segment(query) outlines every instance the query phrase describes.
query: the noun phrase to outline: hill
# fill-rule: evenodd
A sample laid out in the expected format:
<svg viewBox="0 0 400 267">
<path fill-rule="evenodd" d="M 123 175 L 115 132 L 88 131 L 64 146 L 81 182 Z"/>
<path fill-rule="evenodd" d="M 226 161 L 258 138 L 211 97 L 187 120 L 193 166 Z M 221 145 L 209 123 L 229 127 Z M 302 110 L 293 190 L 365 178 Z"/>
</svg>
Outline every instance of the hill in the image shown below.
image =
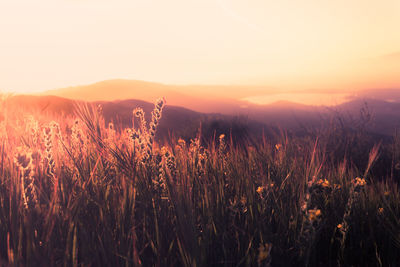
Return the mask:
<svg viewBox="0 0 400 267">
<path fill-rule="evenodd" d="M 268 105 L 242 105 L 230 103 L 225 105 L 216 100 L 212 101 L 201 100 L 211 105 L 196 103 L 208 108 L 204 112 L 175 105 L 168 102 L 164 114 L 165 118 L 161 122 L 160 131 L 164 137 L 173 133 L 190 138 L 194 136 L 201 125 L 212 133 L 217 127 L 228 132 L 234 123 L 238 129 L 246 128 L 258 133 L 267 128 L 282 128 L 286 130 L 294 130 L 326 126 L 333 120 L 338 120 L 350 127 L 364 127 L 367 131 L 381 135 L 392 136 L 396 129 L 400 128 L 400 103 L 368 98 L 358 98 L 343 104 L 332 107 L 304 105 L 287 101 L 281 101 Z M 132 122 L 132 110 L 136 107 L 142 107 L 149 118 L 153 107 L 154 98 L 150 101 L 131 99 L 107 101 L 93 101 L 92 104 L 102 104 L 105 118 L 107 122 L 114 121 L 117 126 L 128 127 Z M 10 102 L 28 109 L 35 109 L 41 112 L 63 115 L 73 114 L 76 100 L 54 96 L 26 96 L 21 95 L 10 98 Z M 212 105 L 219 105 L 219 109 Z M 221 109 L 225 112 L 217 112 Z M 226 109 L 229 105 L 230 110 Z"/>
<path fill-rule="evenodd" d="M 159 139 L 170 140 L 172 136 L 179 137 L 189 140 L 197 135 L 201 128 L 202 135 L 205 140 L 209 140 L 213 137 L 223 133 L 229 135 L 232 130 L 237 141 L 242 141 L 250 136 L 261 136 L 262 132 L 268 133 L 269 127 L 263 123 L 257 121 L 244 116 L 227 115 L 216 113 L 203 113 L 176 106 L 167 105 L 163 112 L 163 118 L 160 122 L 157 135 Z M 85 102 L 54 96 L 44 96 L 16 95 L 7 99 L 7 106 L 16 108 L 19 111 L 27 111 L 40 114 L 56 120 L 60 117 L 72 117 L 76 115 L 75 110 L 76 106 Z M 132 123 L 133 115 L 133 110 L 138 107 L 144 110 L 146 119 L 150 121 L 151 115 L 154 105 L 148 102 L 140 100 L 128 99 L 130 100 L 102 101 L 87 102 L 95 106 L 102 105 L 102 111 L 106 124 L 113 122 L 118 130 L 133 126 L 133 124 L 138 125 L 136 118 Z"/>
<path fill-rule="evenodd" d="M 139 99 L 144 101 L 151 102 L 160 97 L 166 97 L 168 105 L 184 107 L 198 112 L 232 114 L 242 107 L 251 105 L 248 102 L 237 100 L 250 93 L 260 93 L 263 89 L 258 87 L 222 86 L 201 86 L 197 85 L 191 86 L 167 85 L 142 81 L 117 79 L 119 80 L 111 80 L 103 81 L 89 85 L 71 87 L 47 91 L 40 95 L 52 95 L 76 100 L 91 101 L 110 101 L 130 99 Z M 186 93 L 190 91 L 190 95 Z"/>
</svg>

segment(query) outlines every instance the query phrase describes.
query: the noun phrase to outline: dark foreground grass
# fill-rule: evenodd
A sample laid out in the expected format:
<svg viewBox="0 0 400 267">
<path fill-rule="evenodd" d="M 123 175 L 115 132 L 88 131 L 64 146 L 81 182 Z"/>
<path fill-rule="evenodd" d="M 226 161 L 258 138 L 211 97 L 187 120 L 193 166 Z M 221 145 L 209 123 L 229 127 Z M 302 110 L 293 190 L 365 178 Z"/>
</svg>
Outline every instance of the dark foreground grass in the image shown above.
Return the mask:
<svg viewBox="0 0 400 267">
<path fill-rule="evenodd" d="M 47 123 L 26 116 L 6 114 L 1 124 L 0 147 L 0 254 L 3 264 L 22 266 L 271 266 L 398 266 L 400 262 L 400 196 L 395 178 L 373 177 L 369 172 L 379 153 L 379 147 L 373 147 L 363 170 L 353 166 L 351 155 L 334 161 L 328 158 L 324 144 L 317 138 L 311 140 L 282 138 L 280 142 L 267 140 L 251 146 L 237 148 L 221 135 L 216 142 L 204 147 L 197 138 L 187 143 L 181 140 L 163 147 L 154 142 L 154 134 L 164 105 L 160 100 L 156 105 L 149 127 L 143 121 L 137 129 L 117 130 L 111 125 L 106 127 L 100 113 L 84 107 L 79 108 L 79 119 Z M 134 115 L 141 119 L 142 110 L 135 110 Z"/>
</svg>

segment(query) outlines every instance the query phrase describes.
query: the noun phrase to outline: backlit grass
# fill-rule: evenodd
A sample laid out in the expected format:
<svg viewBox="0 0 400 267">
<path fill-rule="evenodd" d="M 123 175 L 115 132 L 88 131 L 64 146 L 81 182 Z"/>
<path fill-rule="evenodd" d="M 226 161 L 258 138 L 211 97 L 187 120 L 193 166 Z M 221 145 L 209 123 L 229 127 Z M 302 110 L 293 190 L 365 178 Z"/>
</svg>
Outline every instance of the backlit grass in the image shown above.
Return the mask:
<svg viewBox="0 0 400 267">
<path fill-rule="evenodd" d="M 265 139 L 258 144 L 239 148 L 223 135 L 204 145 L 199 137 L 186 141 L 179 139 L 169 144 L 161 144 L 155 141 L 157 127 L 165 101 L 160 99 L 156 102 L 151 121 L 147 124 L 141 109 L 134 110 L 132 115 L 141 121 L 135 128 L 120 129 L 112 124 L 105 125 L 100 108 L 77 106 L 77 117 L 51 121 L 43 115 L 34 116 L 12 111 L 2 104 L 3 117 L 0 126 L 0 258 L 4 264 L 60 266 L 261 266 L 396 266 L 400 261 L 400 196 L 396 180 L 371 176 L 370 169 L 379 155 L 379 146 L 373 147 L 363 170 L 352 166 L 352 155 L 334 161 L 326 159 L 326 151 L 318 137 L 309 141 L 287 137 L 274 141 Z"/>
</svg>

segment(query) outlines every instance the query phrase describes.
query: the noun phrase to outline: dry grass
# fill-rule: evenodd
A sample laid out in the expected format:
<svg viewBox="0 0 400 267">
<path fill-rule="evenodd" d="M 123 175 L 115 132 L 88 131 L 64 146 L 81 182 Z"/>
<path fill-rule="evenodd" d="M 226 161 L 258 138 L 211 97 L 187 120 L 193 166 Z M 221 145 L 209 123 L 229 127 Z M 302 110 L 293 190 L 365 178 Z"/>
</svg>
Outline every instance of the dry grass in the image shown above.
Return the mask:
<svg viewBox="0 0 400 267">
<path fill-rule="evenodd" d="M 161 146 L 154 139 L 164 104 L 164 100 L 158 100 L 148 127 L 140 108 L 132 113 L 142 121 L 138 127 L 120 131 L 111 124 L 106 126 L 99 107 L 77 106 L 78 117 L 49 122 L 47 117 L 38 114 L 34 117 L 15 112 L 3 102 L 1 107 L 3 116 L 0 125 L 0 151 L 1 155 L 0 178 L 0 258 L 11 265 L 86 266 L 237 266 L 244 265 L 263 266 L 340 265 L 369 266 L 373 265 L 394 266 L 399 263 L 400 233 L 400 196 L 397 183 L 389 179 L 381 183 L 368 173 L 378 156 L 378 145 L 372 149 L 364 172 L 354 168 L 344 160 L 336 164 L 327 162 L 322 144 L 317 139 L 310 142 L 284 137 L 280 143 L 264 141 L 258 145 L 238 149 L 221 135 L 213 146 L 204 147 L 197 138 L 188 143 L 181 139 L 172 145 Z"/>
</svg>

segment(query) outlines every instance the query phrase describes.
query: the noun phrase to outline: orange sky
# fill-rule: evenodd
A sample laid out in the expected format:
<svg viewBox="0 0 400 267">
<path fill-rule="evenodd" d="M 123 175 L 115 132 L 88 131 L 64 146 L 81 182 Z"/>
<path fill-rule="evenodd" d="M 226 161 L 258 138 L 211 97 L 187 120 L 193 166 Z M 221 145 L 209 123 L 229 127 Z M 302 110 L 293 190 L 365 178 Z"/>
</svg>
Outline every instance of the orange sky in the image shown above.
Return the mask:
<svg viewBox="0 0 400 267">
<path fill-rule="evenodd" d="M 400 88 L 400 0 L 335 0 L 271 1 L 265 0 L 48 0 L 0 0 L 0 89 L 15 92 L 29 92 L 90 83 L 113 78 L 135 79 L 173 84 L 240 84 L 259 85 L 277 89 L 283 92 L 293 90 L 351 90 L 373 88 Z"/>
</svg>

